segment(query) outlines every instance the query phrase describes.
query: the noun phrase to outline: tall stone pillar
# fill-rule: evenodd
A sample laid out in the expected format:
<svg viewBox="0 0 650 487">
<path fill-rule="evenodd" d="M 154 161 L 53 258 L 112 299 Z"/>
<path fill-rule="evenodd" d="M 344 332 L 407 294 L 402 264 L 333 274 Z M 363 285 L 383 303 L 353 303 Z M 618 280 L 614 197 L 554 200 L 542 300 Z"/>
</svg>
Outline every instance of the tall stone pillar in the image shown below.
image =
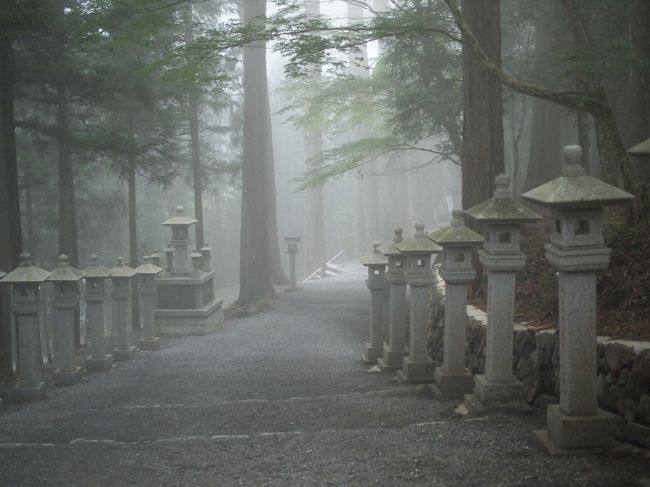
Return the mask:
<svg viewBox="0 0 650 487">
<path fill-rule="evenodd" d="M 124 361 L 133 359 L 135 355 L 135 347 L 130 345 L 130 331 L 129 327 L 131 284 L 132 279 L 136 274 L 135 269 L 125 265 L 122 258 L 118 256 L 117 263 L 111 272 L 113 307 L 113 318 L 117 333 L 117 346 L 113 351 L 112 356 L 115 361 Z"/>
<path fill-rule="evenodd" d="M 290 280 L 291 284 L 287 291 L 297 291 L 300 289 L 297 284 L 296 267 L 296 256 L 298 252 L 298 246 L 300 242 L 301 237 L 284 237 L 285 241 L 287 244 L 287 253 L 289 254 L 290 262 Z"/>
<path fill-rule="evenodd" d="M 12 308 L 15 318 L 18 331 L 19 373 L 18 382 L 12 391 L 12 400 L 19 402 L 25 402 L 44 399 L 46 395 L 45 383 L 39 380 L 38 367 L 38 315 L 40 308 L 40 286 L 51 273 L 30 264 L 30 254 L 22 253 L 19 259 L 19 267 L 8 274 L 1 280 L 0 284 L 12 285 Z"/>
<path fill-rule="evenodd" d="M 440 269 L 440 276 L 445 282 L 445 313 L 443 343 L 443 364 L 435 369 L 435 387 L 440 394 L 450 398 L 459 399 L 472 390 L 473 378 L 465 365 L 467 310 L 467 295 L 469 287 L 477 275 L 472 267 L 472 249 L 483 242 L 484 238 L 464 225 L 462 210 L 453 210 L 451 225 L 433 232 L 429 237 L 443 248 L 443 262 Z"/>
<path fill-rule="evenodd" d="M 596 287 L 597 273 L 608 268 L 611 250 L 604 245 L 603 232 L 603 206 L 632 200 L 632 195 L 586 174 L 582 165 L 582 149 L 578 146 L 569 146 L 564 149 L 564 162 L 561 176 L 522 195 L 526 200 L 551 208 L 552 222 L 551 242 L 545 246 L 547 260 L 558 271 L 559 305 L 560 404 L 549 406 L 547 410 L 547 429 L 535 432 L 542 444 L 551 452 L 597 450 L 607 447 L 616 421 L 615 416 L 597 407 L 596 317 L 597 313 Z"/>
<path fill-rule="evenodd" d="M 59 346 L 56 351 L 55 360 L 58 366 L 54 373 L 53 378 L 54 385 L 59 386 L 73 385 L 81 380 L 81 368 L 75 365 L 75 338 L 74 334 L 75 322 L 75 309 L 79 302 L 79 281 L 85 276 L 84 272 L 70 266 L 66 255 L 61 255 L 57 267 L 46 280 L 53 283 L 53 296 L 51 302 L 53 309 L 52 319 Z"/>
<path fill-rule="evenodd" d="M 370 315 L 369 341 L 366 345 L 366 350 L 362 357 L 366 365 L 371 365 L 376 363 L 378 358 L 382 356 L 383 348 L 383 344 L 388 338 L 384 325 L 385 321 L 384 313 L 385 303 L 385 296 L 387 285 L 385 276 L 386 266 L 388 262 L 387 258 L 379 251 L 380 242 L 373 242 L 373 252 L 369 255 L 363 257 L 359 260 L 368 270 L 368 276 L 366 284 L 370 292 L 371 302 Z"/>
<path fill-rule="evenodd" d="M 424 224 L 417 223 L 414 237 L 396 244 L 396 248 L 407 256 L 406 279 L 410 289 L 409 355 L 403 359 L 403 369 L 397 375 L 399 381 L 409 383 L 423 383 L 434 382 L 434 365 L 428 354 L 427 344 L 428 334 L 426 315 L 429 291 L 434 282 L 434 278 L 431 266 L 431 256 L 443 250 L 439 246 L 428 238 L 424 232 Z"/>
<path fill-rule="evenodd" d="M 98 256 L 92 255 L 90 259 L 90 265 L 84 269 L 86 285 L 86 319 L 90 337 L 91 345 L 91 353 L 86 360 L 86 369 L 90 371 L 110 370 L 112 366 L 112 357 L 106 353 L 106 345 L 104 317 L 104 306 L 106 293 L 105 286 L 107 277 L 108 279 L 111 273 L 109 269 L 99 264 Z"/>
<path fill-rule="evenodd" d="M 510 190 L 510 177 L 504 174 L 495 177 L 496 190 L 493 197 L 465 211 L 465 214 L 483 224 L 485 238 L 484 249 L 479 252 L 479 258 L 487 272 L 488 281 L 487 312 L 486 359 L 485 373 L 474 377 L 474 393 L 465 397 L 465 404 L 471 412 L 479 413 L 489 410 L 530 410 L 523 397 L 523 385 L 513 376 L 513 347 L 515 280 L 516 272 L 523 268 L 525 261 L 525 256 L 520 250 L 521 225 L 539 220 L 540 216 L 513 200 Z"/>
<path fill-rule="evenodd" d="M 140 300 L 141 317 L 143 328 L 143 337 L 139 344 L 139 350 L 156 351 L 160 349 L 159 338 L 155 336 L 154 313 L 154 309 L 156 294 L 156 283 L 155 278 L 163 269 L 151 263 L 149 255 L 143 258 L 143 264 L 137 267 L 136 271 L 138 275 L 138 289 Z"/>
<path fill-rule="evenodd" d="M 406 281 L 405 274 L 406 260 L 405 255 L 398 250 L 395 245 L 403 240 L 402 235 L 402 228 L 396 227 L 393 242 L 386 246 L 383 252 L 388 261 L 388 270 L 385 278 L 389 284 L 389 319 L 388 342 L 384 343 L 382 357 L 376 361 L 382 372 L 393 372 L 401 369 L 403 358 L 407 352 L 405 345 L 406 325 Z"/>
</svg>

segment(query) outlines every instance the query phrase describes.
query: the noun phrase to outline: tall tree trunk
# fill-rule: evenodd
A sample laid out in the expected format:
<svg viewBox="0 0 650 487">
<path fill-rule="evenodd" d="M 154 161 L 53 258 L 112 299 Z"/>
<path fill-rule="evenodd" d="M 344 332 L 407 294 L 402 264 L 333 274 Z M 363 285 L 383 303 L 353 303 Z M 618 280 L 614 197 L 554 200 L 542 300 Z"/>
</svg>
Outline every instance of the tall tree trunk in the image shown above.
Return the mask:
<svg viewBox="0 0 650 487">
<path fill-rule="evenodd" d="M 267 222 L 268 212 L 267 182 L 269 167 L 267 159 L 269 134 L 270 125 L 264 113 L 269 113 L 266 71 L 266 53 L 264 41 L 257 41 L 243 47 L 243 79 L 244 91 L 243 114 L 242 192 L 241 236 L 240 251 L 240 290 L 237 304 L 242 305 L 261 299 L 270 298 L 275 295 L 272 285 L 268 250 L 269 234 Z M 243 24 L 247 25 L 257 17 L 266 15 L 266 0 L 243 0 L 240 5 Z"/>
<path fill-rule="evenodd" d="M 502 107 L 501 82 L 488 72 L 476 57 L 469 46 L 463 43 L 463 81 L 464 103 L 463 142 L 462 167 L 462 203 L 464 208 L 468 208 L 490 197 L 492 191 L 494 177 L 504 171 L 503 112 Z M 500 0 L 462 0 L 462 9 L 463 15 L 474 34 L 487 54 L 497 65 L 501 63 Z"/>
<path fill-rule="evenodd" d="M 636 144 L 650 137 L 650 2 L 646 0 L 631 0 L 630 7 L 630 36 L 633 53 L 633 61 L 630 72 L 629 81 L 631 106 L 630 104 L 629 131 L 631 144 Z"/>
<path fill-rule="evenodd" d="M 13 77 L 14 65 L 13 48 L 11 40 L 0 33 L 0 229 L 0 270 L 8 272 L 18 266 L 18 257 L 22 250 L 22 241 L 15 134 Z M 12 323 L 10 309 L 10 286 L 0 285 L 0 381 L 7 381 L 13 379 L 12 350 Z"/>
<path fill-rule="evenodd" d="M 138 253 L 137 211 L 136 170 L 135 139 L 135 123 L 132 108 L 129 108 L 127 114 L 128 136 L 129 142 L 127 152 L 127 160 L 128 212 L 129 256 L 129 265 L 135 269 L 138 265 L 139 258 Z M 139 308 L 139 301 L 137 285 L 132 285 L 131 300 L 131 323 L 132 329 L 140 329 Z"/>
</svg>

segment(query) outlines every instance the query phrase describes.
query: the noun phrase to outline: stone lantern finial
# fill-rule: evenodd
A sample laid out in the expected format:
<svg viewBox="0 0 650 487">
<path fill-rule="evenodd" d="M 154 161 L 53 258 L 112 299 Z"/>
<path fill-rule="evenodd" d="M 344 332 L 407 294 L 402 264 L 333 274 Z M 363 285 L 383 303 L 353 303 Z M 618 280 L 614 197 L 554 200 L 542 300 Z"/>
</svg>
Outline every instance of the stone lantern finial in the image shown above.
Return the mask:
<svg viewBox="0 0 650 487">
<path fill-rule="evenodd" d="M 564 160 L 562 167 L 562 175 L 568 177 L 585 176 L 585 170 L 582 165 L 583 153 L 581 146 L 577 145 L 569 145 L 564 148 L 563 153 Z"/>
<path fill-rule="evenodd" d="M 415 225 L 416 230 L 415 235 L 415 237 L 423 237 L 425 236 L 424 231 L 425 225 L 421 222 L 417 222 Z"/>
<path fill-rule="evenodd" d="M 184 207 L 181 205 L 177 205 L 179 206 L 176 206 L 175 210 L 178 215 L 182 215 L 184 211 Z"/>
<path fill-rule="evenodd" d="M 145 255 L 144 257 L 143 255 L 143 263 L 145 264 L 149 264 L 150 260 L 150 256 L 149 255 Z"/>
<path fill-rule="evenodd" d="M 463 210 L 458 209 L 454 209 L 453 211 L 452 209 L 452 219 L 451 226 L 454 227 L 463 227 L 465 226 L 464 217 L 463 219 L 464 214 Z"/>
<path fill-rule="evenodd" d="M 58 267 L 63 268 L 68 267 L 69 265 L 69 260 L 67 255 L 65 254 L 61 254 L 58 259 Z"/>
<path fill-rule="evenodd" d="M 91 265 L 98 265 L 99 259 L 97 255 L 96 254 L 92 254 L 90 257 Z"/>
<path fill-rule="evenodd" d="M 31 254 L 24 252 L 19 255 L 19 267 L 29 267 L 30 265 Z"/>
<path fill-rule="evenodd" d="M 397 243 L 401 242 L 403 240 L 402 233 L 403 235 L 403 230 L 401 227 L 397 226 L 394 231 L 394 242 Z"/>
<path fill-rule="evenodd" d="M 509 175 L 505 174 L 500 174 L 495 177 L 495 186 L 496 188 L 493 194 L 494 198 L 500 200 L 512 198 L 512 195 L 510 189 L 510 185 L 511 179 Z"/>
<path fill-rule="evenodd" d="M 378 254 L 380 253 L 379 248 L 381 246 L 381 242 L 378 241 L 374 241 L 373 244 L 373 252 L 374 254 Z"/>
<path fill-rule="evenodd" d="M 124 259 L 120 256 L 121 257 L 117 257 L 117 266 L 122 266 L 124 262 Z"/>
</svg>

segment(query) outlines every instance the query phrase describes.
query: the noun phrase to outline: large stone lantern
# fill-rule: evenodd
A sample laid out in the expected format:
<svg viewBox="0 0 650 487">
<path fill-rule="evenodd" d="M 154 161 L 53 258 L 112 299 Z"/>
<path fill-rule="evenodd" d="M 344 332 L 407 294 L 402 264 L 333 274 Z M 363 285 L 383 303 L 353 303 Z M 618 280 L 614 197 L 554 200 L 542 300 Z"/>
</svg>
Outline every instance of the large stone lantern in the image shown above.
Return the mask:
<svg viewBox="0 0 650 487">
<path fill-rule="evenodd" d="M 474 393 L 466 397 L 466 404 L 470 410 L 477 412 L 492 409 L 529 409 L 523 398 L 523 386 L 513 375 L 513 350 L 514 304 L 516 272 L 523 268 L 526 258 L 520 249 L 521 225 L 538 221 L 541 217 L 525 206 L 513 200 L 510 190 L 510 177 L 504 173 L 496 177 L 493 197 L 465 211 L 466 215 L 483 224 L 485 240 L 483 250 L 479 251 L 479 259 L 487 271 L 488 284 L 487 309 L 486 358 L 485 373 L 474 377 Z"/>
<path fill-rule="evenodd" d="M 571 450 L 598 449 L 608 445 L 616 417 L 597 407 L 597 391 L 596 290 L 597 272 L 606 269 L 609 264 L 611 250 L 604 245 L 603 232 L 603 206 L 631 201 L 633 195 L 585 174 L 582 164 L 582 149 L 578 146 L 569 146 L 564 149 L 564 161 L 561 176 L 522 195 L 527 200 L 551 209 L 552 223 L 550 244 L 545 245 L 546 257 L 550 264 L 558 270 L 559 314 L 560 404 L 549 406 L 547 410 L 547 429 L 536 432 L 537 436 L 549 450 Z"/>
<path fill-rule="evenodd" d="M 100 264 L 97 255 L 92 255 L 90 259 L 90 265 L 84 269 L 86 286 L 85 285 L 86 319 L 91 341 L 91 354 L 86 360 L 86 369 L 90 371 L 110 370 L 112 366 L 112 357 L 106 353 L 106 342 L 104 324 L 104 306 L 106 294 L 106 282 L 112 272 L 107 268 Z"/>
<path fill-rule="evenodd" d="M 12 399 L 21 402 L 26 401 L 41 400 L 46 397 L 45 383 L 39 381 L 38 370 L 38 342 L 39 338 L 37 322 L 40 309 L 40 286 L 51 273 L 30 264 L 30 254 L 24 253 L 19 256 L 19 266 L 3 278 L 0 283 L 12 285 L 12 309 L 15 317 L 18 330 L 19 380 L 12 392 Z"/>
<path fill-rule="evenodd" d="M 445 311 L 443 341 L 443 364 L 435 369 L 435 386 L 440 394 L 450 398 L 460 399 L 473 390 L 473 378 L 465 365 L 467 310 L 467 297 L 469 285 L 475 280 L 476 274 L 472 266 L 472 255 L 474 248 L 483 243 L 483 237 L 464 225 L 463 210 L 452 210 L 453 219 L 450 225 L 433 232 L 434 241 L 443 248 L 442 261 L 439 273 L 445 284 Z"/>
<path fill-rule="evenodd" d="M 112 353 L 114 361 L 124 361 L 133 359 L 135 355 L 135 347 L 130 345 L 130 334 L 129 323 L 130 311 L 129 300 L 131 296 L 132 282 L 132 278 L 137 274 L 136 270 L 124 264 L 123 259 L 118 256 L 117 264 L 111 271 L 113 307 L 113 319 L 116 325 L 117 333 L 117 346 Z"/>
<path fill-rule="evenodd" d="M 159 338 L 155 336 L 154 311 L 156 292 L 156 276 L 164 270 L 150 262 L 150 256 L 144 256 L 142 264 L 135 269 L 138 276 L 138 290 L 140 297 L 140 303 L 141 317 L 143 325 L 143 338 L 139 343 L 139 350 L 155 351 L 160 349 Z"/>
<path fill-rule="evenodd" d="M 399 381 L 411 383 L 419 383 L 434 382 L 434 365 L 427 353 L 427 327 L 426 314 L 429 291 L 435 282 L 431 262 L 432 255 L 441 252 L 442 248 L 427 237 L 424 232 L 424 224 L 417 223 L 414 237 L 403 241 L 394 246 L 407 257 L 406 274 L 406 280 L 410 290 L 409 355 L 403 359 L 403 368 L 397 375 Z"/>
<path fill-rule="evenodd" d="M 384 309 L 385 293 L 387 286 L 385 275 L 386 268 L 388 260 L 379 250 L 381 242 L 373 242 L 373 252 L 365 256 L 360 259 L 361 264 L 367 267 L 368 275 L 366 280 L 366 284 L 370 292 L 371 302 L 370 315 L 369 341 L 366 345 L 366 350 L 362 357 L 366 365 L 376 364 L 378 358 L 382 356 L 384 341 L 388 339 L 388 331 L 385 326 L 387 322 L 384 316 Z"/>
<path fill-rule="evenodd" d="M 58 345 L 55 356 L 58 367 L 55 371 L 53 377 L 54 385 L 63 386 L 75 384 L 81 380 L 81 368 L 75 365 L 75 338 L 74 334 L 75 324 L 75 309 L 79 302 L 79 282 L 86 273 L 71 266 L 66 255 L 61 255 L 57 266 L 46 280 L 53 283 L 53 293 L 51 302 L 53 309 L 53 321 Z"/>
<path fill-rule="evenodd" d="M 388 267 L 386 277 L 389 284 L 389 325 L 388 342 L 384 343 L 383 354 L 377 361 L 378 365 L 382 371 L 389 372 L 399 370 L 402 366 L 403 358 L 407 352 L 405 345 L 406 323 L 406 279 L 405 275 L 406 263 L 406 256 L 396 248 L 396 244 L 403 241 L 402 228 L 397 227 L 394 232 L 394 240 L 382 250 L 388 261 Z"/>
<path fill-rule="evenodd" d="M 295 291 L 299 290 L 297 285 L 296 270 L 296 256 L 299 251 L 298 246 L 302 237 L 289 237 L 285 236 L 284 239 L 287 245 L 287 253 L 289 254 L 290 262 L 290 280 L 291 284 L 287 291 Z"/>
<path fill-rule="evenodd" d="M 162 224 L 171 228 L 172 238 L 169 246 L 173 248 L 173 260 L 170 274 L 175 275 L 187 275 L 191 273 L 192 267 L 188 259 L 189 231 L 190 227 L 198 222 L 195 218 L 184 215 L 184 207 L 180 205 L 176 207 L 176 215 L 166 220 Z"/>
</svg>

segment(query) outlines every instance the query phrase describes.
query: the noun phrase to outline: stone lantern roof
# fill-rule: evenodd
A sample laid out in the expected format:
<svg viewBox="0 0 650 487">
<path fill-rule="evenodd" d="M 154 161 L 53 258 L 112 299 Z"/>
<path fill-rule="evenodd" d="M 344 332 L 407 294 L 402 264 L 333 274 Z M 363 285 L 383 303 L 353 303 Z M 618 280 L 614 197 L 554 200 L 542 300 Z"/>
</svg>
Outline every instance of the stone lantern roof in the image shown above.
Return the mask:
<svg viewBox="0 0 650 487">
<path fill-rule="evenodd" d="M 143 263 L 134 270 L 139 274 L 146 275 L 157 275 L 164 270 L 160 267 L 155 265 L 150 262 L 150 256 L 143 256 Z"/>
<path fill-rule="evenodd" d="M 162 223 L 162 225 L 171 226 L 187 226 L 192 225 L 198 222 L 195 218 L 188 216 L 183 215 L 184 210 L 183 206 L 179 205 L 175 208 L 176 215 L 168 219 Z"/>
<path fill-rule="evenodd" d="M 650 156 L 650 137 L 644 141 L 636 145 L 628 150 L 628 154 L 636 156 L 646 156 L 646 157 Z"/>
<path fill-rule="evenodd" d="M 414 237 L 403 241 L 395 245 L 396 248 L 403 253 L 408 254 L 431 254 L 441 252 L 442 248 L 424 234 L 424 229 L 425 225 L 422 223 L 415 223 L 416 231 Z"/>
<path fill-rule="evenodd" d="M 403 229 L 400 227 L 396 227 L 394 231 L 394 236 L 393 241 L 385 244 L 379 248 L 379 251 L 386 256 L 395 256 L 403 254 L 396 248 L 396 244 L 403 241 L 402 233 L 403 235 Z"/>
<path fill-rule="evenodd" d="M 534 212 L 525 206 L 513 200 L 511 191 L 509 190 L 510 180 L 510 176 L 505 174 L 501 174 L 495 177 L 495 184 L 496 188 L 493 194 L 493 197 L 472 207 L 464 212 L 466 215 L 474 219 L 488 224 L 499 223 L 505 223 L 518 224 L 531 223 L 541 219 L 540 215 Z"/>
<path fill-rule="evenodd" d="M 57 266 L 46 280 L 50 282 L 77 282 L 86 276 L 85 272 L 70 266 L 67 255 L 61 254 L 59 257 L 59 262 Z"/>
<path fill-rule="evenodd" d="M 32 257 L 27 253 L 22 253 L 19 257 L 19 266 L 14 270 L 5 276 L 2 281 L 3 284 L 37 283 L 42 283 L 48 278 L 51 273 L 38 267 L 31 265 L 30 258 Z"/>
<path fill-rule="evenodd" d="M 97 278 L 95 279 L 108 278 L 111 274 L 111 270 L 104 266 L 99 264 L 99 260 L 97 255 L 93 254 L 90 258 L 90 264 L 84 270 L 86 278 Z"/>
<path fill-rule="evenodd" d="M 137 274 L 136 270 L 124 264 L 122 257 L 117 257 L 117 265 L 111 270 L 112 274 L 111 273 L 111 278 L 130 278 Z"/>
<path fill-rule="evenodd" d="M 387 265 L 388 261 L 386 257 L 380 252 L 380 248 L 381 244 L 378 240 L 373 243 L 373 251 L 372 253 L 362 257 L 360 259 L 361 264 L 365 266 L 383 265 Z"/>
<path fill-rule="evenodd" d="M 448 246 L 456 246 L 477 245 L 483 243 L 483 237 L 466 226 L 463 219 L 464 214 L 462 210 L 453 210 L 452 215 L 453 219 L 450 226 L 439 229 L 433 232 L 427 237 L 443 247 Z"/>
<path fill-rule="evenodd" d="M 574 208 L 590 208 L 613 204 L 623 203 L 634 198 L 634 196 L 618 188 L 586 174 L 582 164 L 582 149 L 579 145 L 564 147 L 564 160 L 561 176 L 527 192 L 522 197 L 541 206 L 569 209 Z"/>
</svg>

